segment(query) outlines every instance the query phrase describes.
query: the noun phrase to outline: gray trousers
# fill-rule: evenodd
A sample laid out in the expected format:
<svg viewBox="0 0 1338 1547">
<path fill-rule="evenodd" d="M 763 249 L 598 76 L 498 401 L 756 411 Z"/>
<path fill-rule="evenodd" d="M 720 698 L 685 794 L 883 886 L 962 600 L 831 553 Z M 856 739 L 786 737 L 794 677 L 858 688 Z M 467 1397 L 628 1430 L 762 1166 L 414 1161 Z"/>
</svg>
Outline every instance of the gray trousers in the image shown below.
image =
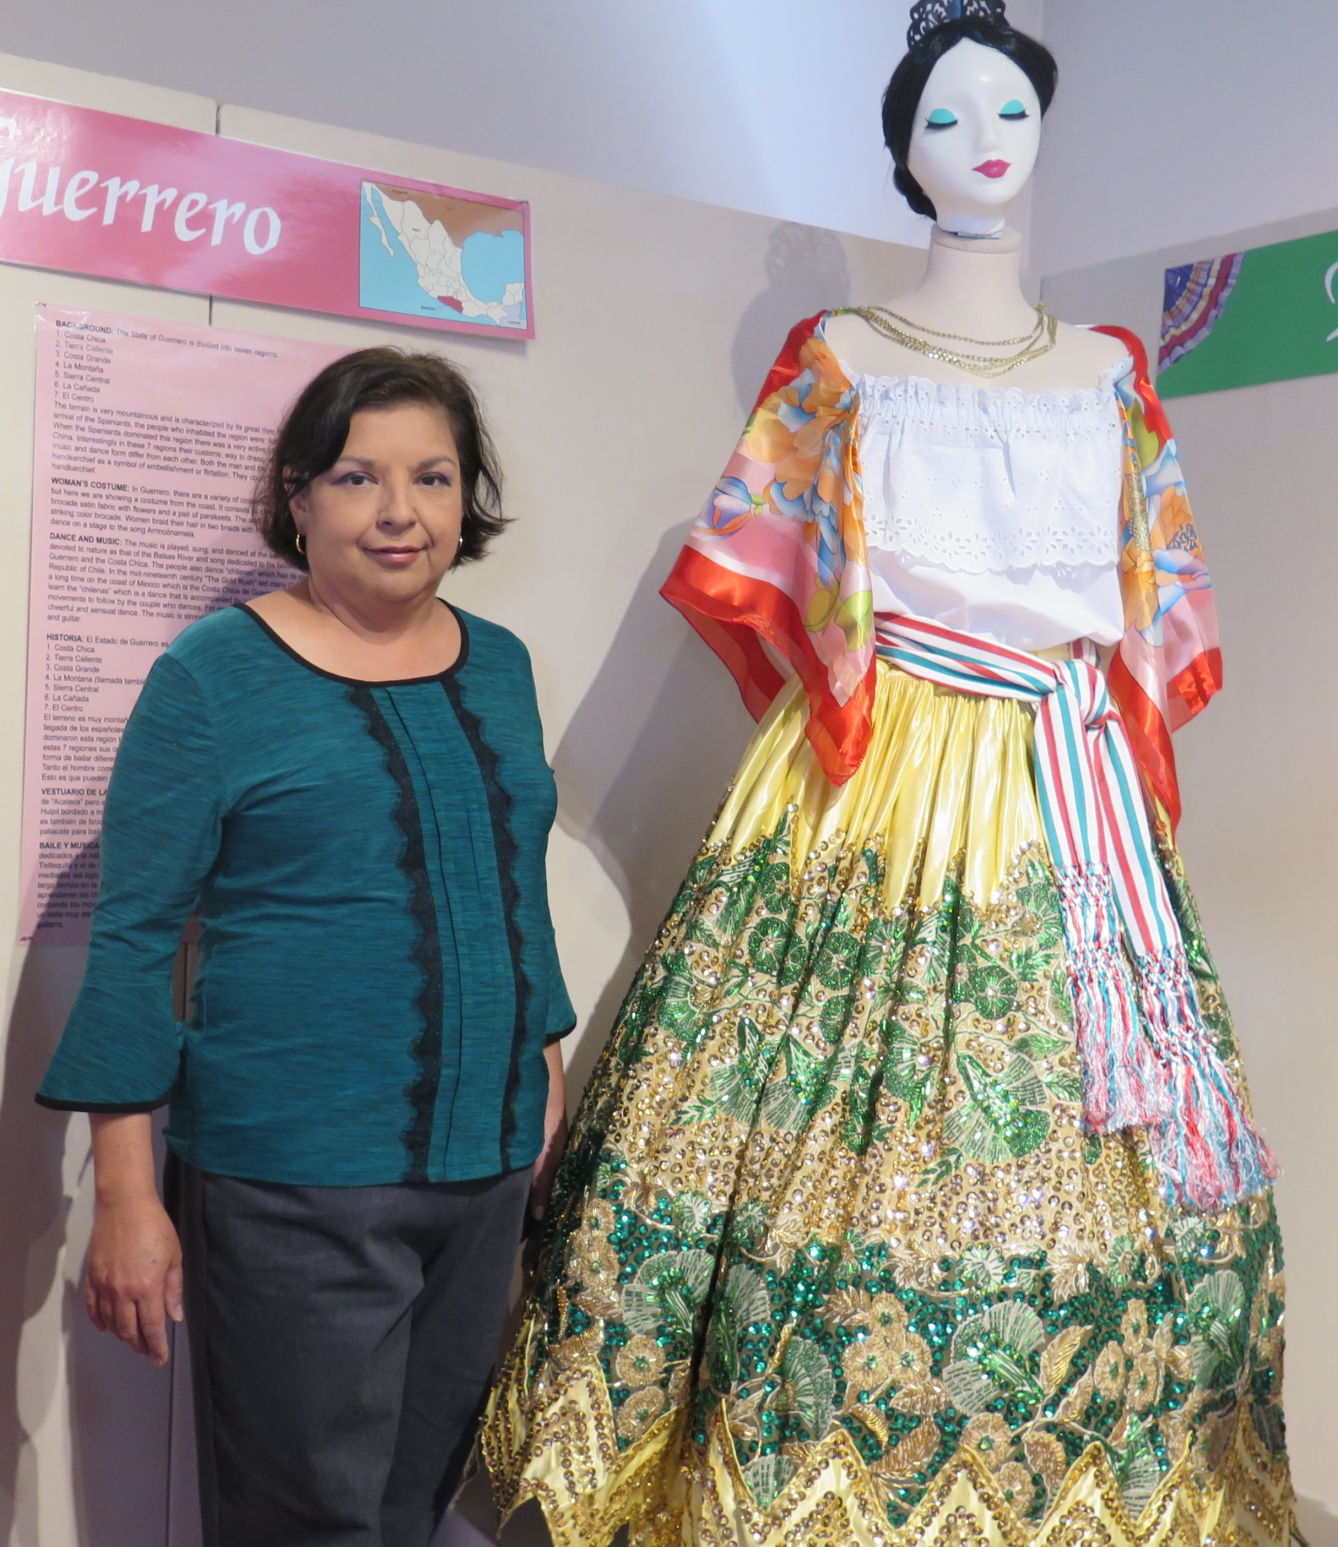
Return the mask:
<svg viewBox="0 0 1338 1547">
<path fill-rule="evenodd" d="M 168 1190 L 183 1244 L 187 1326 L 193 1367 L 204 1547 L 426 1547 L 460 1480 L 498 1350 L 530 1176 L 528 1169 L 471 1182 L 350 1187 L 307 1187 L 223 1178 L 173 1161 Z"/>
</svg>

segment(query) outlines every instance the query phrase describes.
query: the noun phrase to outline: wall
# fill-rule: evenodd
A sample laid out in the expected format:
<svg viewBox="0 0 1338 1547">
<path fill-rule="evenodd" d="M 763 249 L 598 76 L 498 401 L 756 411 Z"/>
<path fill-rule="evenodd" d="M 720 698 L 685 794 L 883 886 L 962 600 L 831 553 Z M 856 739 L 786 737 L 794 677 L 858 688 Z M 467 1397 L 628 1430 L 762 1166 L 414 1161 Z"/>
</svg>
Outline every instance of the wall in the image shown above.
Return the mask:
<svg viewBox="0 0 1338 1547">
<path fill-rule="evenodd" d="M 212 308 L 215 325 L 361 345 L 383 339 L 443 349 L 469 369 L 494 417 L 515 525 L 486 563 L 451 580 L 450 595 L 518 630 L 534 645 L 540 697 L 563 800 L 550 866 L 560 948 L 585 1033 L 572 1050 L 574 1083 L 582 1082 L 630 975 L 707 823 L 748 728 L 728 677 L 655 593 L 690 520 L 732 447 L 744 414 L 789 324 L 823 305 L 895 290 L 919 264 L 914 252 L 785 222 L 232 107 L 218 114 L 226 134 L 533 201 L 539 337 L 531 344 L 448 337 L 218 302 Z M 163 1469 L 169 1433 L 181 1434 L 182 1387 L 87 1327 L 76 1290 L 91 1209 L 85 1124 L 35 1109 L 30 1097 L 78 982 L 82 951 L 15 948 L 20 738 L 10 735 L 0 752 L 0 961 L 10 1005 L 0 1124 L 0 1390 L 13 1381 L 18 1402 L 0 1402 L 0 1540 L 19 1547 L 191 1547 L 188 1468 Z M 41 301 L 205 322 L 209 302 L 45 272 L 0 267 L 0 333 L 8 411 L 0 426 L 8 562 L 0 570 L 0 714 L 16 726 L 22 713 L 34 303 Z M 208 130 L 216 119 L 212 101 L 0 56 L 0 86 Z"/>
<path fill-rule="evenodd" d="M 231 0 L 225 8 L 208 0 L 46 0 L 8 9 L 3 42 L 13 53 L 190 91 L 216 99 L 642 189 L 894 241 L 924 242 L 928 228 L 891 190 L 877 107 L 888 76 L 904 48 L 907 0 L 681 0 L 675 5 L 628 4 L 626 0 L 487 0 L 401 0 L 376 15 L 353 0 Z M 1015 0 L 1010 9 L 1019 25 L 1039 24 L 1042 0 Z"/>
<path fill-rule="evenodd" d="M 1187 860 L 1248 1053 L 1255 1101 L 1287 1168 L 1278 1190 L 1289 1268 L 1288 1413 L 1302 1520 L 1312 1544 L 1338 1543 L 1338 1478 L 1327 1405 L 1338 1376 L 1328 1291 L 1338 1269 L 1331 1190 L 1331 1114 L 1338 1103 L 1338 1072 L 1322 966 L 1332 954 L 1333 872 L 1338 830 L 1332 774 L 1338 749 L 1333 710 L 1292 663 L 1326 651 L 1330 577 L 1337 557 L 1331 511 L 1336 465 L 1327 426 L 1338 411 L 1338 380 L 1325 377 L 1178 400 L 1170 405 L 1220 599 L 1228 687 L 1205 717 L 1180 736 Z M 1333 60 L 1338 54 L 1338 11 L 1329 0 L 1293 0 L 1283 7 L 1224 0 L 1209 8 L 1133 0 L 1115 9 L 1046 0 L 1042 32 L 1061 63 L 1061 89 L 1050 119 L 1032 213 L 1032 257 L 1053 310 L 1070 320 L 1119 320 L 1156 346 L 1165 266 L 1338 227 L 1333 178 Z"/>
<path fill-rule="evenodd" d="M 1332 1286 L 1338 1278 L 1338 1234 L 1334 1231 L 1332 1114 L 1338 1107 L 1338 1066 L 1327 972 L 1333 954 L 1335 861 L 1338 857 L 1338 722 L 1331 695 L 1300 663 L 1323 663 L 1330 640 L 1333 574 L 1338 571 L 1338 530 L 1331 514 L 1338 464 L 1329 427 L 1338 417 L 1338 376 L 1331 375 L 1173 400 L 1168 404 L 1219 604 L 1226 686 L 1204 715 L 1177 735 L 1177 750 L 1185 810 L 1180 842 L 1242 1041 L 1256 1110 L 1285 1168 L 1276 1190 L 1288 1270 L 1287 1412 L 1295 1482 L 1311 1547 L 1338 1545 L 1338 1469 L 1334 1465 L 1331 1406 L 1338 1379 L 1338 1348 L 1332 1333 Z M 1338 209 L 1319 216 L 1220 236 L 1046 279 L 1044 297 L 1057 315 L 1131 325 L 1154 350 L 1159 334 L 1163 271 L 1173 264 L 1338 228 Z"/>
<path fill-rule="evenodd" d="M 17 933 L 19 815 L 30 499 L 34 305 L 38 302 L 136 310 L 145 316 L 207 323 L 209 302 L 43 272 L 0 268 L 0 355 L 5 361 L 6 414 L 0 424 L 0 454 L 7 470 L 2 505 L 10 559 L 0 570 L 0 715 L 12 731 L 0 740 L 0 787 L 7 793 L 0 815 L 0 968 L 6 987 L 6 1018 L 0 1112 L 0 1391 L 15 1397 L 0 1402 L 0 1540 L 18 1545 L 99 1541 L 145 1547 L 165 1541 L 166 1477 L 161 1463 L 172 1406 L 172 1385 L 89 1328 L 81 1310 L 78 1255 L 91 1219 L 85 1123 L 67 1146 L 64 1121 L 53 1122 L 32 1104 L 32 1091 L 77 986 L 83 952 L 57 949 L 25 952 L 14 946 Z M 0 58 L 2 85 L 206 131 L 213 125 L 213 104 L 179 93 L 87 78 L 75 72 Z"/>
<path fill-rule="evenodd" d="M 1334 62 L 1338 55 L 1338 8 L 1329 0 L 1294 0 L 1268 6 L 1255 0 L 1217 0 L 1209 5 L 1130 0 L 1116 6 L 1046 0 L 1041 33 L 1060 61 L 1061 88 L 1051 115 L 1033 213 L 1033 263 L 1039 272 L 1058 273 L 1173 244 L 1187 244 L 1186 257 L 1213 256 L 1218 249 L 1201 245 L 1212 234 L 1326 210 L 1334 201 Z"/>
</svg>

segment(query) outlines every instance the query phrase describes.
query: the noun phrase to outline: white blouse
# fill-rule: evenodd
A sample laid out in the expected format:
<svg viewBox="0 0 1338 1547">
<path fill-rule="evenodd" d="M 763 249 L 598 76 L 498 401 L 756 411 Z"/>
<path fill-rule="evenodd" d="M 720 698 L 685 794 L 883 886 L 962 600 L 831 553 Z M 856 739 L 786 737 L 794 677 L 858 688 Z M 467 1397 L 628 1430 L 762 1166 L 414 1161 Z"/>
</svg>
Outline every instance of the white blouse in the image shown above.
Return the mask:
<svg viewBox="0 0 1338 1547">
<path fill-rule="evenodd" d="M 877 610 L 924 617 L 1022 650 L 1039 651 L 1080 638 L 1113 645 L 1125 632 L 1118 570 L 1123 429 L 1114 385 L 1130 366 L 1127 360 L 1107 370 L 1093 389 L 1029 394 L 1019 389 L 936 384 L 924 379 L 851 375 L 859 400 L 859 444 L 864 490 L 864 517 Z"/>
</svg>

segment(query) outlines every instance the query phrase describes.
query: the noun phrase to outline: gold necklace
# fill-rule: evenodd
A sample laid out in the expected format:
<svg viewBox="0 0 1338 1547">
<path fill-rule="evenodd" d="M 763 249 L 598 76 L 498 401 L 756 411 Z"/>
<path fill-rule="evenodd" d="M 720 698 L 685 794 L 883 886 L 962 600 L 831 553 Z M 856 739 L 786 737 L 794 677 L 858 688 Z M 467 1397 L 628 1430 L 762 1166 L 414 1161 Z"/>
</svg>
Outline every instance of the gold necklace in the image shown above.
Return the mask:
<svg viewBox="0 0 1338 1547">
<path fill-rule="evenodd" d="M 862 315 L 873 313 L 919 335 L 941 338 L 992 348 L 1032 342 L 1037 336 L 1047 315 L 1043 304 L 1038 304 L 1033 308 L 1036 320 L 1028 333 L 1004 339 L 986 340 L 935 329 L 896 313 L 889 308 L 881 306 L 870 306 L 858 309 Z"/>
<path fill-rule="evenodd" d="M 958 335 L 935 333 L 936 337 L 945 337 L 988 347 L 994 342 L 1019 343 L 1023 346 L 1011 355 L 1001 356 L 982 355 L 951 350 L 905 330 L 891 322 L 884 307 L 855 307 L 846 309 L 861 317 L 879 333 L 909 350 L 986 379 L 998 378 L 1051 351 L 1055 346 L 1058 320 L 1037 308 L 1037 324 L 1031 333 L 1019 339 L 1004 341 L 981 341 Z"/>
</svg>

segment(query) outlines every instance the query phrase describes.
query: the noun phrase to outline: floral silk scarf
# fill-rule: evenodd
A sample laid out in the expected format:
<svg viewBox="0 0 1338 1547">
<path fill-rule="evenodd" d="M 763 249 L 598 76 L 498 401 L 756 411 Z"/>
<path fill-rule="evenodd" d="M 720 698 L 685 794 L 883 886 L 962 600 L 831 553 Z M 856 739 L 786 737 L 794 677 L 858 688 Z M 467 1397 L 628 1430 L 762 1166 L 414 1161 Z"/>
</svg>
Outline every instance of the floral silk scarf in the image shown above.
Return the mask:
<svg viewBox="0 0 1338 1547">
<path fill-rule="evenodd" d="M 766 648 L 775 650 L 801 678 L 809 703 L 807 735 L 828 777 L 839 785 L 857 769 L 868 745 L 875 663 L 873 594 L 864 533 L 858 438 L 858 394 L 824 338 L 826 311 L 795 325 L 770 372 L 731 459 L 695 524 L 661 593 L 683 613 L 734 674 L 749 710 L 759 719 L 784 681 Z M 1212 589 L 1185 492 L 1174 437 L 1149 380 L 1142 344 L 1124 329 L 1101 328 L 1127 347 L 1132 364 L 1116 385 L 1125 433 L 1120 568 L 1126 630 L 1108 667 L 1110 692 L 1120 711 L 1152 805 L 1176 824 L 1180 808 L 1170 733 L 1203 708 L 1222 681 Z"/>
</svg>

